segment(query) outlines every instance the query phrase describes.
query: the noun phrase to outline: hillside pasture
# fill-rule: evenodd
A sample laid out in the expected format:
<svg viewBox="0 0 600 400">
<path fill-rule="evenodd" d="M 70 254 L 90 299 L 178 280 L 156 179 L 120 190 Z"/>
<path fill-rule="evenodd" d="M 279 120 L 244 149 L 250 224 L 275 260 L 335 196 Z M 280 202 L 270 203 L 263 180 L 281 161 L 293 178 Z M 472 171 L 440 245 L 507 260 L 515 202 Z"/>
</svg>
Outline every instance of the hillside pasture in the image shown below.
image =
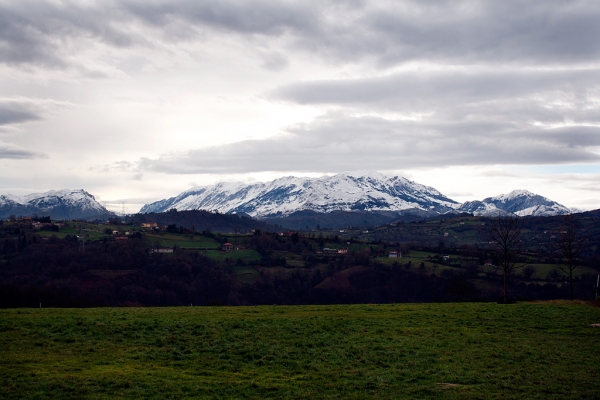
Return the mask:
<svg viewBox="0 0 600 400">
<path fill-rule="evenodd" d="M 87 241 L 96 241 L 101 239 L 107 236 L 102 231 L 95 226 L 88 224 L 82 229 L 74 227 L 62 227 L 57 233 L 56 231 L 44 230 L 34 231 L 43 238 L 48 238 L 54 236 L 61 239 L 67 236 L 75 237 L 73 236 L 83 235 Z"/>
<path fill-rule="evenodd" d="M 252 266 L 236 266 L 235 269 L 236 277 L 241 283 L 250 284 L 254 283 L 260 276 L 260 274 L 256 268 Z"/>
<path fill-rule="evenodd" d="M 210 250 L 205 253 L 204 254 L 211 258 L 216 260 L 223 261 L 229 260 L 230 262 L 234 262 L 239 259 L 247 263 L 251 263 L 261 259 L 262 256 L 255 250 L 249 249 L 244 249 L 242 250 L 235 250 L 228 252 L 223 251 L 219 250 Z"/>
<path fill-rule="evenodd" d="M 161 247 L 167 247 L 171 248 L 175 246 L 185 249 L 220 249 L 221 245 L 219 242 L 212 238 L 190 234 L 180 234 L 158 233 L 145 233 L 144 236 L 146 243 L 150 246 L 157 244 Z"/>
<path fill-rule="evenodd" d="M 578 302 L 556 302 L 501 305 L 489 303 L 407 304 L 331 306 L 304 306 L 61 309 L 0 309 L 0 394 L 4 399 L 55 398 L 75 399 L 86 398 L 293 398 L 318 399 L 322 398 L 493 399 L 596 399 L 600 386 L 600 329 L 591 326 L 600 322 L 600 309 Z"/>
</svg>

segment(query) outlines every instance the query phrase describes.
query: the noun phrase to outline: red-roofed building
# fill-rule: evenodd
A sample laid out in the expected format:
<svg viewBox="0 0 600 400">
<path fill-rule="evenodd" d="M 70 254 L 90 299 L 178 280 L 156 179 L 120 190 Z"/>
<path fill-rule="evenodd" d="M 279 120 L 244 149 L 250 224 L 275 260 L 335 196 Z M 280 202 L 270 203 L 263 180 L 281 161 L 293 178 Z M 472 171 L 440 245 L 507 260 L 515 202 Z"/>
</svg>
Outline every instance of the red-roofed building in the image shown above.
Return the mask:
<svg viewBox="0 0 600 400">
<path fill-rule="evenodd" d="M 230 243 L 226 243 L 222 245 L 222 250 L 228 252 L 232 251 L 234 249 L 234 245 Z"/>
</svg>

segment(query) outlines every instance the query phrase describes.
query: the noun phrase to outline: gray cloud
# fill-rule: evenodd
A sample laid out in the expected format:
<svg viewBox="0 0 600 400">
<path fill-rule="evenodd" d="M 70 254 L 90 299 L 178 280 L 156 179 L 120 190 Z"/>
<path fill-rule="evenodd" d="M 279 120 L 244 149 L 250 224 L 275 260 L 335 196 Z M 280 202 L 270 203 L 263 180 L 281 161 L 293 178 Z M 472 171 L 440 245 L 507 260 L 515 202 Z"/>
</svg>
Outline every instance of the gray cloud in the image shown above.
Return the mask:
<svg viewBox="0 0 600 400">
<path fill-rule="evenodd" d="M 0 60 L 5 63 L 27 63 L 65 67 L 74 61 L 66 59 L 67 54 L 77 56 L 86 41 L 98 41 L 112 47 L 151 46 L 152 41 L 168 43 L 184 40 L 205 40 L 203 33 L 212 31 L 246 36 L 259 35 L 265 38 L 287 39 L 278 45 L 287 52 L 300 51 L 338 62 L 353 62 L 372 57 L 381 68 L 413 61 L 433 61 L 443 64 L 476 64 L 497 63 L 522 65 L 596 63 L 600 52 L 600 4 L 587 1 L 511 1 L 493 2 L 477 0 L 447 1 L 364 2 L 310 1 L 299 3 L 288 1 L 275 2 L 269 1 L 208 0 L 201 2 L 189 0 L 142 2 L 131 0 L 86 3 L 68 2 L 52 3 L 26 0 L 0 4 Z"/>
<path fill-rule="evenodd" d="M 0 103 L 0 125 L 6 125 L 25 122 L 40 119 L 40 117 L 34 113 L 28 110 L 22 110 L 11 108 L 6 108 Z"/>
<path fill-rule="evenodd" d="M 264 140 L 249 140 L 226 145 L 164 155 L 155 159 L 145 158 L 130 164 L 122 162 L 112 167 L 121 170 L 126 166 L 135 171 L 163 172 L 168 174 L 237 173 L 267 171 L 329 172 L 356 169 L 394 170 L 428 166 L 442 167 L 447 166 L 503 164 L 551 164 L 593 162 L 600 162 L 600 156 L 588 149 L 586 145 L 596 145 L 596 139 L 579 142 L 577 146 L 564 146 L 570 135 L 598 138 L 600 134 L 600 127 L 573 127 L 550 130 L 531 127 L 527 130 L 517 129 L 510 125 L 478 123 L 419 123 L 411 121 L 397 121 L 376 117 L 352 117 L 336 114 L 322 117 L 310 124 L 303 124 L 289 128 L 288 135 Z"/>
<path fill-rule="evenodd" d="M 20 97 L 18 98 L 0 98 L 0 127 L 4 128 L 8 128 L 9 136 L 18 135 L 22 133 L 20 130 L 10 130 L 14 125 L 41 120 L 47 114 L 55 110 L 66 107 L 71 106 L 70 103 L 46 99 L 36 99 Z M 8 143 L 0 140 L 0 159 L 41 159 L 48 158 L 47 154 L 29 149 L 13 143 Z"/>
<path fill-rule="evenodd" d="M 59 109 L 72 106 L 72 104 L 67 102 L 58 101 L 50 99 L 43 99 L 18 97 L 16 98 L 0 98 L 0 126 L 16 124 L 40 120 L 47 114 Z"/>
<path fill-rule="evenodd" d="M 594 126 L 575 126 L 573 127 L 563 127 L 551 130 L 552 131 L 546 133 L 548 138 L 559 143 L 564 144 L 570 147 L 591 147 L 600 146 L 600 127 Z"/>
<path fill-rule="evenodd" d="M 33 151 L 27 150 L 12 144 L 0 142 L 0 159 L 32 159 L 47 158 L 49 157 L 45 154 Z"/>
<path fill-rule="evenodd" d="M 206 1 L 200 2 L 185 0 L 174 1 L 156 2 L 152 4 L 129 1 L 121 2 L 122 7 L 126 9 L 133 15 L 154 26 L 162 27 L 183 22 L 199 27 L 213 27 L 223 31 L 234 32 L 245 34 L 280 35 L 289 30 L 304 31 L 310 30 L 310 26 L 319 19 L 309 1 L 303 6 L 293 2 L 278 2 L 258 0 L 252 1 Z"/>
<path fill-rule="evenodd" d="M 586 1 L 564 2 L 555 0 L 541 3 L 533 0 L 492 2 L 488 1 L 467 0 L 456 2 L 409 2 L 410 6 L 396 5 L 385 9 L 366 13 L 361 22 L 368 27 L 367 32 L 371 33 L 362 40 L 370 45 L 362 48 L 378 55 L 381 62 L 389 64 L 407 60 L 445 60 L 451 63 L 481 64 L 487 62 L 515 63 L 555 63 L 560 64 L 587 61 L 595 61 L 600 53 L 600 44 L 594 39 L 600 32 L 599 20 L 600 6 Z"/>
<path fill-rule="evenodd" d="M 400 3 L 393 1 L 362 2 L 308 1 L 302 3 L 262 1 L 242 2 L 233 0 L 196 2 L 181 0 L 176 2 L 143 4 L 126 1 L 121 2 L 122 7 L 138 18 L 159 28 L 185 23 L 201 29 L 212 28 L 225 32 L 289 38 L 288 51 L 301 50 L 330 59 L 353 62 L 366 57 L 374 57 L 382 67 L 413 61 L 427 60 L 454 64 L 458 63 L 477 64 L 488 63 L 545 64 L 549 63 L 561 65 L 584 62 L 595 62 L 600 54 L 600 44 L 595 38 L 600 37 L 600 5 L 583 0 L 566 3 L 558 0 L 541 3 L 531 0 L 494 2 L 474 0 L 431 2 L 413 0 Z"/>
<path fill-rule="evenodd" d="M 409 71 L 383 77 L 300 82 L 281 87 L 271 93 L 272 97 L 300 104 L 331 104 L 375 107 L 388 109 L 400 106 L 412 109 L 425 109 L 451 101 L 457 104 L 506 99 L 514 100 L 544 93 L 551 93 L 554 97 L 558 93 L 574 96 L 579 99 L 585 96 L 592 90 L 598 91 L 598 82 L 600 78 L 600 69 L 580 70 L 560 70 L 480 69 L 475 67 L 471 69 L 431 71 Z"/>
<path fill-rule="evenodd" d="M 140 41 L 142 37 L 130 35 L 128 26 L 124 23 L 126 16 L 122 15 L 106 1 L 104 7 L 70 2 L 62 3 L 52 3 L 26 0 L 16 3 L 0 5 L 0 61 L 9 64 L 24 64 L 43 65 L 47 67 L 64 68 L 70 64 L 69 57 L 77 56 L 79 52 L 87 48 L 81 44 L 91 39 L 98 40 L 115 47 L 127 47 L 136 39 Z"/>
<path fill-rule="evenodd" d="M 371 113 L 391 113 L 402 118 L 412 118 L 419 122 L 409 126 L 402 126 L 403 132 L 418 130 L 420 135 L 435 128 L 437 135 L 453 137 L 468 135 L 485 135 L 489 131 L 497 135 L 517 131 L 530 131 L 532 126 L 541 125 L 548 127 L 564 125 L 577 127 L 552 131 L 557 146 L 596 146 L 599 139 L 597 128 L 585 125 L 600 125 L 600 109 L 598 105 L 600 94 L 600 69 L 561 70 L 544 70 L 507 68 L 499 70 L 477 67 L 470 69 L 452 69 L 433 71 L 407 71 L 383 77 L 300 82 L 283 86 L 268 94 L 269 98 L 302 105 L 327 106 L 360 114 Z"/>
<path fill-rule="evenodd" d="M 285 57 L 279 53 L 270 53 L 263 56 L 264 60 L 262 66 L 267 69 L 274 71 L 280 71 L 286 68 L 289 64 L 289 60 Z"/>
<path fill-rule="evenodd" d="M 582 190 L 591 191 L 600 191 L 600 185 L 598 184 L 587 184 L 589 185 L 584 185 L 578 186 L 578 189 Z M 598 204 L 597 202 L 596 204 Z"/>
<path fill-rule="evenodd" d="M 221 1 L 162 1 L 147 3 L 126 0 L 110 2 L 72 3 L 51 3 L 26 0 L 18 3 L 0 5 L 0 61 L 9 64 L 30 64 L 58 68 L 65 68 L 76 62 L 77 54 L 90 47 L 86 43 L 101 43 L 116 48 L 125 48 L 135 46 L 154 47 L 149 38 L 156 42 L 165 44 L 185 40 L 206 40 L 201 32 L 207 29 L 215 29 L 221 32 L 278 36 L 289 30 L 306 30 L 314 19 L 311 6 L 300 7 L 292 3 Z"/>
</svg>

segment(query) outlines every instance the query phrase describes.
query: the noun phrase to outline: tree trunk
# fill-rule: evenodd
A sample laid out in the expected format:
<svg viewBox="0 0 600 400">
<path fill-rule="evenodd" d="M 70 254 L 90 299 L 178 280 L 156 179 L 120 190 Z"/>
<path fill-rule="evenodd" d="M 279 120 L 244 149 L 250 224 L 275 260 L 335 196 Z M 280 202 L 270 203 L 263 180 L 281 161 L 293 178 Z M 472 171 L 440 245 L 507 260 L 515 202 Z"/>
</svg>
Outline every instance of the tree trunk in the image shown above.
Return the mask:
<svg viewBox="0 0 600 400">
<path fill-rule="evenodd" d="M 507 304 L 507 271 L 504 271 L 504 304 Z"/>
<path fill-rule="evenodd" d="M 570 295 L 571 300 L 575 299 L 574 298 L 573 291 L 573 285 L 572 281 L 573 279 L 572 274 L 573 276 L 573 271 L 574 270 L 570 269 L 569 274 L 570 293 Z"/>
</svg>

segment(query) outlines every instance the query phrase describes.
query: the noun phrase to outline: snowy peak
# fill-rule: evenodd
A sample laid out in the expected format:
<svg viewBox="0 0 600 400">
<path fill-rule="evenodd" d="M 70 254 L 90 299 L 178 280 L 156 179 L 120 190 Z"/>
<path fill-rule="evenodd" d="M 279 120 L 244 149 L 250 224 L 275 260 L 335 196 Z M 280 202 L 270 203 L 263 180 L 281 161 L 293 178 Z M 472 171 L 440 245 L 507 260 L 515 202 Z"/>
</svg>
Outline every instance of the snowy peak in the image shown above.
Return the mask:
<svg viewBox="0 0 600 400">
<path fill-rule="evenodd" d="M 521 216 L 544 216 L 568 214 L 571 210 L 542 196 L 523 190 L 516 190 L 509 193 L 476 201 L 467 202 L 462 205 L 445 196 L 434 188 L 422 185 L 399 176 L 389 176 L 373 171 L 352 171 L 319 178 L 283 177 L 270 182 L 246 184 L 239 182 L 220 183 L 208 186 L 192 188 L 174 197 L 145 205 L 140 213 L 163 212 L 173 208 L 180 210 L 192 210 L 196 209 L 217 210 L 222 213 L 245 213 L 256 218 L 285 217 L 300 211 L 311 211 L 321 213 L 327 213 L 337 211 L 364 211 L 410 213 L 422 216 L 433 216 L 446 213 L 465 212 L 481 215 L 513 214 Z"/>
<path fill-rule="evenodd" d="M 96 201 L 93 195 L 81 189 L 76 190 L 65 189 L 61 190 L 53 190 L 43 193 L 35 193 L 23 196 L 4 195 L 0 195 L 0 218 L 6 218 L 12 215 L 21 216 L 29 216 L 35 214 L 46 216 L 59 219 L 99 218 L 108 216 L 113 214 Z"/>
<path fill-rule="evenodd" d="M 215 210 L 224 213 L 236 213 L 243 212 L 257 218 L 285 216 L 298 211 L 308 210 L 317 212 L 348 211 L 358 210 L 365 211 L 389 211 L 416 210 L 429 212 L 433 215 L 452 211 L 458 204 L 434 189 L 397 176 L 389 177 L 376 171 L 349 172 L 318 178 L 283 177 L 270 182 L 250 184 L 238 183 L 224 183 L 203 187 L 192 188 L 172 198 L 145 205 L 140 213 L 163 212 L 173 208 L 180 210 L 202 209 Z"/>
<path fill-rule="evenodd" d="M 526 190 L 515 190 L 507 194 L 503 194 L 495 197 L 489 197 L 481 201 L 476 201 L 466 202 L 459 207 L 458 211 L 471 213 L 477 215 L 491 216 L 501 214 L 512 214 L 520 216 L 546 216 L 563 215 L 571 213 L 571 210 L 564 206 L 545 197 L 530 192 Z"/>
</svg>

